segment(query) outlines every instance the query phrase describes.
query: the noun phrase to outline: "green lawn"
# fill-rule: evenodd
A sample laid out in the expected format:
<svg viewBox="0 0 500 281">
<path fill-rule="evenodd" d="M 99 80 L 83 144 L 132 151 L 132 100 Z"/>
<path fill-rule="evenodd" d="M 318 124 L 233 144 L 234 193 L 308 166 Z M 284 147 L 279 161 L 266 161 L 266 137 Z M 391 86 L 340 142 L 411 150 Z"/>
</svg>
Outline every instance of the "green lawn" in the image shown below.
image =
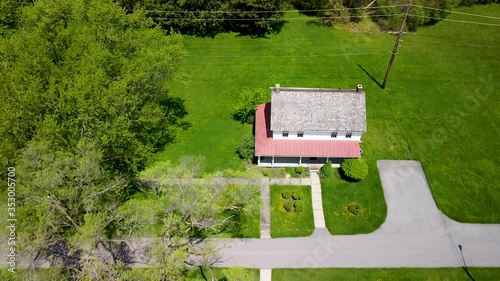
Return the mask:
<svg viewBox="0 0 500 281">
<path fill-rule="evenodd" d="M 312 24 L 309 20 L 289 20 L 279 34 L 256 39 L 231 33 L 217 35 L 215 39 L 185 36 L 185 45 L 189 53 L 181 69 L 191 77 L 187 85 L 177 82 L 172 84 L 172 94 L 185 98 L 192 128 L 179 134 L 178 141 L 156 156 L 157 161 L 172 160 L 175 164 L 181 155 L 200 155 L 205 157 L 207 171 L 241 168 L 243 162 L 238 159 L 235 150 L 239 143 L 253 128 L 231 120 L 230 111 L 242 88 L 265 89 L 279 82 L 282 86 L 352 88 L 362 83 L 367 93 L 368 132 L 363 136 L 364 146 L 373 149 L 373 159 L 411 159 L 421 161 L 437 204 L 442 211 L 453 219 L 464 222 L 500 223 L 500 182 L 496 180 L 497 169 L 500 165 L 500 148 L 495 142 L 500 136 L 500 99 L 495 92 L 500 85 L 500 33 L 498 27 L 450 22 L 441 22 L 434 26 L 419 29 L 417 33 L 405 35 L 386 89 L 382 91 L 376 82 L 381 83 L 394 42 L 395 36 L 369 29 L 361 29 L 354 33 L 345 27 L 341 30 Z M 500 4 L 456 9 L 461 12 L 500 16 Z M 492 19 L 453 14 L 448 19 L 469 20 L 498 23 Z M 295 18 L 302 16 L 289 12 L 288 17 Z"/>
<path fill-rule="evenodd" d="M 381 269 L 357 269 L 335 268 L 329 268 L 325 269 L 274 269 L 272 272 L 272 281 L 286 281 L 290 280 L 299 281 L 319 280 L 323 281 L 346 280 L 351 280 L 355 281 L 362 280 L 385 281 L 393 280 L 422 281 L 468 281 L 473 280 L 490 281 L 496 281 L 500 275 L 500 268 L 469 268 L 469 272 L 471 279 L 462 268 L 399 268 L 389 269 L 385 268 Z"/>
<path fill-rule="evenodd" d="M 337 168 L 335 177 L 321 180 L 322 192 L 322 200 L 326 226 L 331 234 L 354 234 L 369 233 L 375 231 L 384 222 L 387 212 L 383 191 L 381 187 L 377 166 L 375 160 L 368 160 L 369 168 L 369 175 L 365 179 L 358 182 L 348 182 L 340 177 Z M 361 207 L 360 212 L 356 215 L 348 211 L 348 205 L 355 204 Z M 364 155 L 368 155 L 368 151 L 364 150 Z"/>
<path fill-rule="evenodd" d="M 308 236 L 312 234 L 314 230 L 314 221 L 312 207 L 312 203 L 311 186 L 287 186 L 273 185 L 270 187 L 271 203 L 271 238 L 286 237 L 295 237 Z M 303 211 L 298 212 L 292 207 L 291 211 L 287 211 L 284 206 L 285 202 L 289 202 L 293 205 L 293 201 L 297 202 L 299 201 L 303 202 L 304 207 Z M 283 198 L 282 193 L 287 193 L 292 194 L 300 194 L 302 198 L 299 200 L 294 200 L 291 196 L 288 198 Z"/>
</svg>

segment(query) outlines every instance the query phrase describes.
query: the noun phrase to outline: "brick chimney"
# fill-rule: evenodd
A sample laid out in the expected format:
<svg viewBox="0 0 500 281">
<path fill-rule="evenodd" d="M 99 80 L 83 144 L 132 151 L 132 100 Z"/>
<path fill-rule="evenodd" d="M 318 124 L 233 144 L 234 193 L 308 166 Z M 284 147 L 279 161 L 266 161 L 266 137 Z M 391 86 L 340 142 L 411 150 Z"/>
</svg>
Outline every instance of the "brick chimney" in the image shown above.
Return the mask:
<svg viewBox="0 0 500 281">
<path fill-rule="evenodd" d="M 275 87 L 275 91 L 279 93 L 280 91 L 280 84 L 276 84 Z"/>
<path fill-rule="evenodd" d="M 363 91 L 363 88 L 361 84 L 358 84 L 356 89 L 356 93 L 357 92 L 359 93 Z"/>
</svg>

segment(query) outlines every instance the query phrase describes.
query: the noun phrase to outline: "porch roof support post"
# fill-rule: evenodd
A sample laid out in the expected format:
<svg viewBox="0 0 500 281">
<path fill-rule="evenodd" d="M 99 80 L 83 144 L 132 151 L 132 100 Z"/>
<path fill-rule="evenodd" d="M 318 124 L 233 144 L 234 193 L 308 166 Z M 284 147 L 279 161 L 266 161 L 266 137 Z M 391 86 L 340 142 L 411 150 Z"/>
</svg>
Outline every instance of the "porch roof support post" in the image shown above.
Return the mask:
<svg viewBox="0 0 500 281">
<path fill-rule="evenodd" d="M 274 156 L 272 156 L 272 166 L 274 166 Z"/>
<path fill-rule="evenodd" d="M 329 158 L 328 156 L 326 162 L 328 162 Z"/>
<path fill-rule="evenodd" d="M 299 161 L 299 167 L 301 164 L 302 156 L 301 158 L 300 156 Z"/>
<path fill-rule="evenodd" d="M 256 157 L 259 159 L 257 159 L 258 161 L 258 166 L 260 166 L 261 157 L 260 156 Z"/>
</svg>

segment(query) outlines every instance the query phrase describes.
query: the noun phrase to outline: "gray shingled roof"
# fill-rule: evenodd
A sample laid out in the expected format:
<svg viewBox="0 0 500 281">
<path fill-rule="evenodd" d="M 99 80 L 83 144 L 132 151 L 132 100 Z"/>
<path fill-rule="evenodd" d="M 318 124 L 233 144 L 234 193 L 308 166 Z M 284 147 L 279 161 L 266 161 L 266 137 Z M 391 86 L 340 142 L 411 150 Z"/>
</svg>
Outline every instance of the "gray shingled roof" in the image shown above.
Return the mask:
<svg viewBox="0 0 500 281">
<path fill-rule="evenodd" d="M 337 131 L 341 130 L 366 132 L 366 110 L 365 95 L 364 91 L 356 92 L 356 90 L 313 89 L 307 88 L 281 88 L 272 88 L 271 113 L 271 130 L 300 131 Z"/>
</svg>

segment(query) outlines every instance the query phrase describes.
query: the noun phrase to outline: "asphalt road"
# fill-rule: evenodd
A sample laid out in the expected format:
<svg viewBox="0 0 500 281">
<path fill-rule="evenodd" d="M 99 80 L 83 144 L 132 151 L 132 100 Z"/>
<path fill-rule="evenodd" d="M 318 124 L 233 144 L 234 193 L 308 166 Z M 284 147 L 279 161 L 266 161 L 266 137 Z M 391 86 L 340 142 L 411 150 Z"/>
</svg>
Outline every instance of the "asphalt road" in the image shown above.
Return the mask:
<svg viewBox="0 0 500 281">
<path fill-rule="evenodd" d="M 467 266 L 477 266 L 500 267 L 500 225 L 462 224 L 451 220 L 439 211 L 434 201 L 419 162 L 415 161 L 404 161 L 382 160 L 377 162 L 388 209 L 387 219 L 380 228 L 372 234 L 356 235 L 332 235 L 324 228 L 316 229 L 312 236 L 300 238 L 258 239 L 232 239 L 224 242 L 226 247 L 221 250 L 222 266 L 240 266 L 265 269 L 280 268 L 343 267 L 351 268 L 364 267 L 462 267 L 466 261 Z M 461 254 L 458 245 L 462 246 Z"/>
</svg>

